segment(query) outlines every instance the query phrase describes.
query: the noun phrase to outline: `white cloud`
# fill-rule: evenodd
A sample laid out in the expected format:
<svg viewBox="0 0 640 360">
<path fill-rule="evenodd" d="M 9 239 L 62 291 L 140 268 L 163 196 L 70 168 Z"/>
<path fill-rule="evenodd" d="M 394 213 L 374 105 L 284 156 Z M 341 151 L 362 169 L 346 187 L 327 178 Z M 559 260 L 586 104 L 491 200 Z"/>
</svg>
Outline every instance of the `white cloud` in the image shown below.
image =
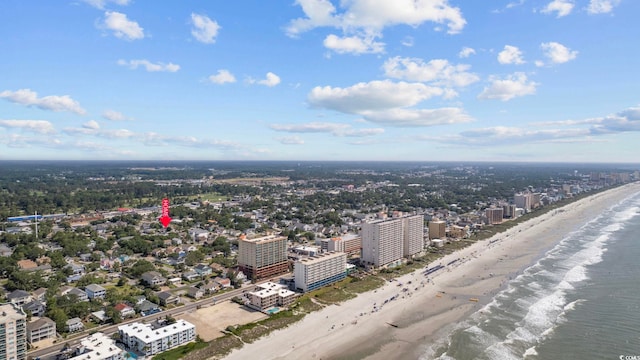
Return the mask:
<svg viewBox="0 0 640 360">
<path fill-rule="evenodd" d="M 128 40 L 135 40 L 144 38 L 144 32 L 142 27 L 140 27 L 138 23 L 127 18 L 126 14 L 113 11 L 107 11 L 105 14 L 105 18 L 103 24 L 106 28 L 113 31 L 116 37 Z"/>
<path fill-rule="evenodd" d="M 522 56 L 522 53 L 518 47 L 513 46 L 509 45 L 505 45 L 504 49 L 498 54 L 498 60 L 500 64 L 524 64 L 525 62 Z"/>
<path fill-rule="evenodd" d="M 590 0 L 587 10 L 589 14 L 595 14 L 610 13 L 614 7 L 619 5 L 620 0 Z"/>
<path fill-rule="evenodd" d="M 495 78 L 495 77 L 490 78 L 491 83 L 490 86 L 484 88 L 480 95 L 477 97 L 480 99 L 498 99 L 503 101 L 507 101 L 517 97 L 528 95 L 535 94 L 536 88 L 539 84 L 528 80 L 526 74 L 518 72 L 508 76 L 504 79 Z"/>
<path fill-rule="evenodd" d="M 103 10 L 107 4 L 112 3 L 117 4 L 115 5 L 125 6 L 129 4 L 131 0 L 82 0 L 86 3 L 96 8 Z"/>
<path fill-rule="evenodd" d="M 471 55 L 475 54 L 476 52 L 473 48 L 467 47 L 463 47 L 461 51 L 459 52 L 458 56 L 461 58 L 467 58 Z"/>
<path fill-rule="evenodd" d="M 276 140 L 285 145 L 300 145 L 304 144 L 304 140 L 297 136 L 292 136 L 290 137 L 280 137 L 276 138 Z"/>
<path fill-rule="evenodd" d="M 397 25 L 407 25 L 416 27 L 426 22 L 431 22 L 441 25 L 446 25 L 450 34 L 459 33 L 464 27 L 466 23 L 459 8 L 450 6 L 447 0 L 352 0 L 339 2 L 340 9 L 336 8 L 332 1 L 326 0 L 296 0 L 295 3 L 301 7 L 306 16 L 292 20 L 286 29 L 286 33 L 290 36 L 295 37 L 302 33 L 318 27 L 331 27 L 341 29 L 344 33 L 343 40 L 357 34 L 360 38 L 372 37 L 371 44 L 381 44 L 373 41 L 376 37 L 381 37 L 384 28 Z"/>
<path fill-rule="evenodd" d="M 279 84 L 281 81 L 280 77 L 273 73 L 269 71 L 266 75 L 266 78 L 261 80 L 257 80 L 252 78 L 248 78 L 247 81 L 248 83 L 253 84 L 258 83 L 256 84 L 264 85 L 269 87 L 273 87 Z"/>
<path fill-rule="evenodd" d="M 191 20 L 193 27 L 191 33 L 196 40 L 203 43 L 210 44 L 215 43 L 218 32 L 221 28 L 216 21 L 211 20 L 210 18 L 205 15 L 203 15 L 192 13 L 191 16 Z"/>
<path fill-rule="evenodd" d="M 588 131 L 584 129 L 546 129 L 542 130 L 536 129 L 499 126 L 495 127 L 475 129 L 462 132 L 459 136 L 444 140 L 450 143 L 455 142 L 467 145 L 487 145 L 491 146 L 495 145 L 516 144 L 535 142 L 555 142 L 559 140 L 575 138 L 582 138 L 589 135 Z"/>
<path fill-rule="evenodd" d="M 350 53 L 356 54 L 373 53 L 380 53 L 384 51 L 384 43 L 374 41 L 374 37 L 363 38 L 356 36 L 339 37 L 333 34 L 329 34 L 324 40 L 323 45 L 327 48 L 341 54 Z"/>
<path fill-rule="evenodd" d="M 132 119 L 119 112 L 112 110 L 107 110 L 103 112 L 102 117 L 108 120 L 113 121 L 121 121 L 132 120 Z"/>
<path fill-rule="evenodd" d="M 19 129 L 25 131 L 37 133 L 42 134 L 51 134 L 56 132 L 53 126 L 49 121 L 41 120 L 16 120 L 13 119 L 9 120 L 0 120 L 0 126 L 9 129 Z"/>
<path fill-rule="evenodd" d="M 235 83 L 236 79 L 234 75 L 227 70 L 225 69 L 221 69 L 214 75 L 208 76 L 208 80 L 213 83 L 218 84 L 231 83 Z"/>
<path fill-rule="evenodd" d="M 450 107 L 452 108 L 424 109 L 406 109 L 398 108 L 381 111 L 363 112 L 363 116 L 369 121 L 390 126 L 409 127 L 418 127 L 442 125 L 471 122 L 474 119 L 462 110 L 462 109 Z"/>
<path fill-rule="evenodd" d="M 367 121 L 393 126 L 429 126 L 465 122 L 473 120 L 463 110 L 456 108 L 428 109 L 417 109 L 409 108 L 435 96 L 446 96 L 451 95 L 450 91 L 420 83 L 394 82 L 389 80 L 359 83 L 347 88 L 315 87 L 308 95 L 309 104 L 314 107 L 329 109 L 349 114 L 361 115 Z"/>
<path fill-rule="evenodd" d="M 573 9 L 575 5 L 573 0 L 554 0 L 546 5 L 541 11 L 542 13 L 549 14 L 556 12 L 558 18 L 569 15 Z"/>
<path fill-rule="evenodd" d="M 363 111 L 374 110 L 380 110 L 397 107 L 405 107 L 415 105 L 434 96 L 438 96 L 444 94 L 441 88 L 428 86 L 420 83 L 395 82 L 388 80 L 383 81 L 373 81 L 366 83 L 359 83 L 347 88 L 331 87 L 329 86 L 313 88 L 308 97 L 309 103 L 313 106 L 326 108 L 352 114 L 358 114 Z"/>
<path fill-rule="evenodd" d="M 550 42 L 546 43 L 541 43 L 541 49 L 543 50 L 544 54 L 552 63 L 557 64 L 565 63 L 572 60 L 576 58 L 578 54 L 578 51 L 571 50 L 563 45 L 559 43 L 555 42 Z"/>
<path fill-rule="evenodd" d="M 444 59 L 436 59 L 432 60 L 427 63 L 420 59 L 414 58 L 409 58 L 393 57 L 384 62 L 383 68 L 387 77 L 412 81 L 427 82 L 431 82 L 435 85 L 451 87 L 465 87 L 475 82 L 479 81 L 479 77 L 475 74 L 468 72 L 470 66 L 462 64 L 457 65 L 453 65 Z"/>
<path fill-rule="evenodd" d="M 312 123 L 298 124 L 273 124 L 269 126 L 272 130 L 283 132 L 298 133 L 329 133 L 335 136 L 344 137 L 362 137 L 378 135 L 384 132 L 384 129 L 378 128 L 356 129 L 352 128 L 352 126 L 347 124 L 324 122 L 310 122 Z"/>
<path fill-rule="evenodd" d="M 119 59 L 117 64 L 121 66 L 126 66 L 132 69 L 136 69 L 140 66 L 142 66 L 149 72 L 176 72 L 180 69 L 179 65 L 171 63 L 166 64 L 161 62 L 153 63 L 145 59 L 128 60 Z"/>
<path fill-rule="evenodd" d="M 6 90 L 0 93 L 0 98 L 4 98 L 12 102 L 28 106 L 34 106 L 43 110 L 60 111 L 69 111 L 81 115 L 85 114 L 86 112 L 77 101 L 73 100 L 69 95 L 58 96 L 54 95 L 38 98 L 37 93 L 29 89 L 21 89 L 16 91 L 12 91 Z"/>
<path fill-rule="evenodd" d="M 81 127 L 92 130 L 96 130 L 100 128 L 100 126 L 98 122 L 94 120 L 91 120 L 87 122 L 81 125 L 83 126 Z"/>
<path fill-rule="evenodd" d="M 402 45 L 408 47 L 413 47 L 414 45 L 414 38 L 410 36 L 406 36 L 401 42 Z"/>
</svg>

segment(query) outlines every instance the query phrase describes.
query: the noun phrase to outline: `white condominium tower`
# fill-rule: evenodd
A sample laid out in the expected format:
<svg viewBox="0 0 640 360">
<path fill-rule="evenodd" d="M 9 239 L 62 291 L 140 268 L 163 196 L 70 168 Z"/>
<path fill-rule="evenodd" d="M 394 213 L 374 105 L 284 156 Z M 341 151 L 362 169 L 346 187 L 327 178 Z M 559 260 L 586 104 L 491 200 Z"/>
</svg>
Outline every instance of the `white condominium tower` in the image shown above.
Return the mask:
<svg viewBox="0 0 640 360">
<path fill-rule="evenodd" d="M 411 256 L 423 250 L 424 221 L 422 215 L 415 215 L 403 217 L 379 220 L 362 224 L 362 262 L 378 267 L 385 266 L 401 259 L 405 256 Z"/>
<path fill-rule="evenodd" d="M 26 329 L 26 316 L 21 307 L 11 304 L 2 304 L 0 307 L 0 359 L 13 360 L 22 360 L 26 359 L 27 344 Z"/>
</svg>

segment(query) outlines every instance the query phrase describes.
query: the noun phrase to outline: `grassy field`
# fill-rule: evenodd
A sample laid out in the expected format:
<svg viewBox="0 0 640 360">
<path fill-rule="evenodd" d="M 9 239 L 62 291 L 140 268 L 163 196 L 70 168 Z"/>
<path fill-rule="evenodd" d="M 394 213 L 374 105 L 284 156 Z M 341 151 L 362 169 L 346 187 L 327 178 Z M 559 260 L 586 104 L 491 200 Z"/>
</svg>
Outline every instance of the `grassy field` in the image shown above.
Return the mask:
<svg viewBox="0 0 640 360">
<path fill-rule="evenodd" d="M 157 355 L 152 358 L 154 360 L 176 360 L 182 358 L 187 354 L 191 352 L 196 350 L 205 348 L 209 346 L 209 344 L 205 342 L 201 341 L 197 341 L 169 350 Z"/>
</svg>

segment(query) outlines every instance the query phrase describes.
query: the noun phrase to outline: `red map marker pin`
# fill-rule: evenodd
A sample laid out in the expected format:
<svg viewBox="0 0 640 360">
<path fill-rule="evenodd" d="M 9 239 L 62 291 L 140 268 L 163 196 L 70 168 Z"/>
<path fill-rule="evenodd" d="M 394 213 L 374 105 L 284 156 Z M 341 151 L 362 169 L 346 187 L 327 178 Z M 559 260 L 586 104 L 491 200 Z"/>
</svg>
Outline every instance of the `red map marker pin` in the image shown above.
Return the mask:
<svg viewBox="0 0 640 360">
<path fill-rule="evenodd" d="M 169 202 L 168 198 L 164 198 L 162 201 L 162 214 L 159 220 L 165 229 L 168 226 L 172 219 L 169 215 Z"/>
</svg>

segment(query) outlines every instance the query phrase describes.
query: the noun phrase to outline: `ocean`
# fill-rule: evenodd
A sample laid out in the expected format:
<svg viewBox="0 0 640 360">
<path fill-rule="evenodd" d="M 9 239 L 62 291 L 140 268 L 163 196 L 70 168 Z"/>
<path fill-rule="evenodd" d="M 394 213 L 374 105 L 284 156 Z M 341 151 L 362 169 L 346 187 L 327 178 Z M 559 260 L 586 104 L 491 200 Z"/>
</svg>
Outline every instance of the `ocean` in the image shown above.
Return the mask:
<svg viewBox="0 0 640 360">
<path fill-rule="evenodd" d="M 609 359 L 640 360 L 640 193 L 614 206 L 566 236 L 535 263 L 520 273 L 484 307 L 456 326 L 449 335 L 433 344 L 428 345 L 423 359 L 475 359 L 523 359 L 527 360 L 548 359 Z"/>
</svg>

